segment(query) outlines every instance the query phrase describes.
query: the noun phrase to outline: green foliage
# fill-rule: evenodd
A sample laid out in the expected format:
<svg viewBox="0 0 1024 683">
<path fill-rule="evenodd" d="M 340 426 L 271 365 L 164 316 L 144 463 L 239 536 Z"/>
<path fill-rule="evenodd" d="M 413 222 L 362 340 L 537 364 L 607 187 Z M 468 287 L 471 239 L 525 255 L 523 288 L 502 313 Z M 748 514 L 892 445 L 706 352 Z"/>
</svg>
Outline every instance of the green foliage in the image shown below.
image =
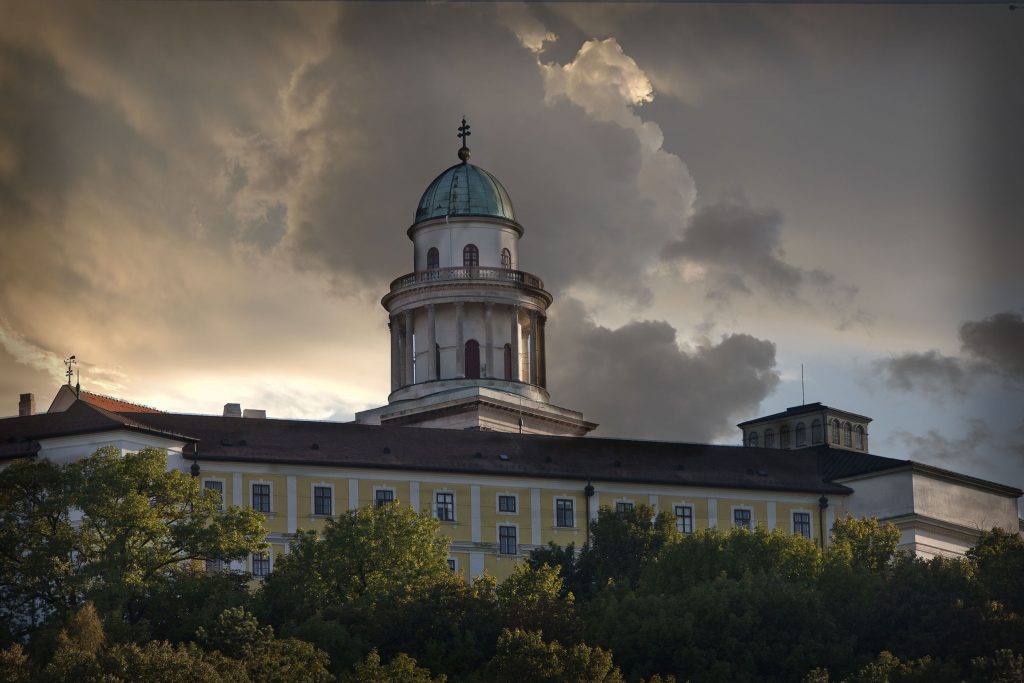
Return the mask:
<svg viewBox="0 0 1024 683">
<path fill-rule="evenodd" d="M 86 458 L 63 466 L 44 461 L 19 461 L 0 471 L 0 616 L 11 636 L 24 635 L 33 629 L 39 613 L 59 616 L 90 600 L 107 619 L 109 632 L 119 639 L 128 635 L 123 625 L 142 627 L 150 596 L 188 561 L 209 559 L 230 560 L 264 547 L 265 530 L 259 513 L 232 507 L 221 513 L 213 492 L 203 491 L 195 479 L 183 473 L 166 469 L 166 454 L 152 447 L 124 456 L 117 448 L 107 447 Z M 81 523 L 72 524 L 72 510 L 81 511 Z M 146 634 L 135 627 L 135 636 Z"/>
<path fill-rule="evenodd" d="M 977 544 L 966 555 L 976 568 L 978 582 L 989 599 L 1001 603 L 1024 619 L 1024 557 L 1024 538 L 1018 533 L 1010 533 L 995 527 L 990 531 L 983 533 Z"/>
<path fill-rule="evenodd" d="M 978 683 L 1019 683 L 1024 680 L 1024 656 L 1016 655 L 1012 650 L 1002 649 L 997 651 L 990 657 L 979 657 L 972 659 L 972 680 Z"/>
<path fill-rule="evenodd" d="M 527 563 L 535 569 L 545 565 L 556 568 L 563 580 L 562 595 L 567 596 L 570 592 L 577 596 L 589 595 L 589 580 L 583 576 L 583 569 L 578 560 L 575 544 L 571 543 L 564 547 L 550 541 L 547 546 L 534 549 L 528 557 Z"/>
<path fill-rule="evenodd" d="M 598 519 L 591 524 L 591 539 L 581 558 L 582 569 L 595 589 L 602 587 L 610 580 L 630 586 L 635 586 L 647 565 L 655 559 L 662 547 L 678 536 L 674 519 L 667 511 L 655 515 L 651 507 L 641 504 L 623 512 L 616 512 L 607 507 L 600 508 Z"/>
<path fill-rule="evenodd" d="M 833 526 L 830 537 L 831 541 L 828 551 L 829 563 L 862 568 L 874 572 L 881 572 L 890 564 L 896 554 L 896 548 L 899 542 L 900 532 L 894 524 L 880 525 L 877 518 L 858 519 L 848 515 L 843 519 L 837 519 Z"/>
<path fill-rule="evenodd" d="M 557 570 L 545 564 L 536 568 L 524 563 L 516 566 L 514 572 L 497 587 L 498 604 L 504 625 L 509 628 L 527 631 L 538 631 L 547 639 L 573 643 L 577 637 L 577 615 L 575 609 L 575 599 L 572 593 L 562 598 L 562 579 Z"/>
<path fill-rule="evenodd" d="M 955 667 L 934 660 L 930 657 L 906 661 L 899 658 L 887 651 L 882 651 L 875 660 L 848 678 L 844 679 L 844 683 L 954 683 L 960 680 Z"/>
<path fill-rule="evenodd" d="M 29 683 L 32 677 L 33 671 L 31 664 L 21 644 L 15 643 L 0 652 L 0 683 Z"/>
<path fill-rule="evenodd" d="M 817 579 L 822 567 L 822 553 L 814 542 L 801 536 L 759 527 L 752 532 L 742 529 L 733 529 L 729 531 L 709 530 L 679 537 L 677 541 L 667 545 L 645 573 L 641 585 L 643 589 L 655 592 L 677 592 L 686 590 L 696 582 L 709 581 L 721 575 L 736 579 L 749 572 L 766 572 L 788 581 L 809 583 Z"/>
<path fill-rule="evenodd" d="M 448 680 L 445 675 L 433 677 L 429 669 L 417 666 L 416 660 L 403 653 L 397 653 L 386 666 L 382 664 L 378 651 L 374 648 L 367 656 L 365 660 L 354 665 L 354 675 L 347 675 L 341 679 L 353 683 L 444 683 Z"/>
<path fill-rule="evenodd" d="M 582 683 L 619 683 L 624 680 L 614 664 L 610 653 L 600 648 L 592 648 L 582 643 L 568 648 L 555 641 L 549 643 L 544 641 L 538 631 L 529 632 L 516 629 L 503 631 L 498 640 L 497 653 L 486 669 L 485 680 L 497 683 L 519 683 L 524 680 L 539 683 L 561 683 L 567 681 Z"/>
</svg>

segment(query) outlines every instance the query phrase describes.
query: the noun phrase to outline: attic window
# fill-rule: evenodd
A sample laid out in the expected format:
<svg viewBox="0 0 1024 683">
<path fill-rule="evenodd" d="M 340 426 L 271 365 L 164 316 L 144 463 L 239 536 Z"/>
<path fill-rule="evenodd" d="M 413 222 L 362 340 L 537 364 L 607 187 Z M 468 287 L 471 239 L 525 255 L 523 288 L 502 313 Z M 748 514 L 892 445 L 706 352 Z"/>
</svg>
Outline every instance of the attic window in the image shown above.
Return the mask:
<svg viewBox="0 0 1024 683">
<path fill-rule="evenodd" d="M 510 457 L 506 454 L 499 454 L 498 456 L 500 460 L 504 461 L 508 461 Z"/>
<path fill-rule="evenodd" d="M 478 459 L 483 457 L 481 452 L 477 452 L 475 453 L 474 453 L 473 457 Z"/>
<path fill-rule="evenodd" d="M 238 445 L 241 446 L 247 446 L 247 440 L 243 439 L 242 439 L 238 441 Z"/>
<path fill-rule="evenodd" d="M 391 451 L 390 447 L 385 446 L 381 451 L 384 454 L 389 454 L 392 452 Z"/>
<path fill-rule="evenodd" d="M 314 450 L 319 450 L 320 446 L 316 443 L 314 443 L 311 445 L 311 449 Z"/>
</svg>

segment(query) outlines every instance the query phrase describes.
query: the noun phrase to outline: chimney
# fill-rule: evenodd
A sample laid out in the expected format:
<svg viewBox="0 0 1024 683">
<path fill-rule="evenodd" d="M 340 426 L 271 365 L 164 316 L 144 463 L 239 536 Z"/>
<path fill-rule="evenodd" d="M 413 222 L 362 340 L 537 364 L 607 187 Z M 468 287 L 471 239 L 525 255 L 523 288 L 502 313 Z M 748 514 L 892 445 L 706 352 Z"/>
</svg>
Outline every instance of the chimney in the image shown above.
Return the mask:
<svg viewBox="0 0 1024 683">
<path fill-rule="evenodd" d="M 224 405 L 223 416 L 226 417 L 241 417 L 242 415 L 240 404 L 236 403 L 228 403 Z"/>
<path fill-rule="evenodd" d="M 243 417 L 245 418 L 266 419 L 266 411 L 261 409 L 245 409 L 243 412 Z"/>
<path fill-rule="evenodd" d="M 18 416 L 28 416 L 35 413 L 35 398 L 33 393 L 26 393 L 20 395 Z"/>
</svg>

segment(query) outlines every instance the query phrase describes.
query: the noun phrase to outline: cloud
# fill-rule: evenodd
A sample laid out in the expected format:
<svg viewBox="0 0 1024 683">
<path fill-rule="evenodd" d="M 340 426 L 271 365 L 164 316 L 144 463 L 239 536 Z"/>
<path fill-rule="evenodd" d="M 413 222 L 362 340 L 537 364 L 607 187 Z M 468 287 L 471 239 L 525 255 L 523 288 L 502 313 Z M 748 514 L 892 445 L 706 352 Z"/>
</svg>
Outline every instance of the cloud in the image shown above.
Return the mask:
<svg viewBox="0 0 1024 683">
<path fill-rule="evenodd" d="M 874 375 L 881 378 L 886 387 L 894 390 L 927 394 L 938 401 L 949 394 L 963 396 L 985 376 L 998 376 L 1012 384 L 1024 382 L 1024 319 L 1019 312 L 1009 311 L 998 313 L 982 320 L 965 322 L 960 326 L 959 334 L 965 356 L 947 356 L 936 350 L 924 352 L 909 352 L 874 361 L 872 367 Z"/>
<path fill-rule="evenodd" d="M 533 16 L 526 4 L 518 3 L 503 3 L 495 6 L 500 19 L 516 36 L 523 47 L 534 53 L 543 52 L 545 43 L 557 41 L 557 35 L 547 29 L 544 24 Z"/>
<path fill-rule="evenodd" d="M 998 313 L 982 320 L 965 322 L 960 328 L 959 333 L 964 351 L 991 371 L 1012 380 L 1024 381 L 1024 319 L 1020 312 L 1008 311 Z"/>
<path fill-rule="evenodd" d="M 613 330 L 595 323 L 579 302 L 571 299 L 560 302 L 550 320 L 548 373 L 555 403 L 583 411 L 586 418 L 600 423 L 599 435 L 693 441 L 706 441 L 736 435 L 735 421 L 756 412 L 761 402 L 779 383 L 773 343 L 743 334 L 726 335 L 717 344 L 709 341 L 692 348 L 680 348 L 675 329 L 665 321 L 634 321 Z"/>
<path fill-rule="evenodd" d="M 838 282 L 835 276 L 820 268 L 804 269 L 787 262 L 782 246 L 781 231 L 785 219 L 777 209 L 751 207 L 743 194 L 735 194 L 697 211 L 682 238 L 668 243 L 661 253 L 665 260 L 683 265 L 683 279 L 694 279 L 686 274 L 696 272 L 707 281 L 707 298 L 726 304 L 736 295 L 754 295 L 803 305 L 808 294 L 821 302 L 831 311 L 841 311 L 836 322 L 841 327 L 856 321 L 867 321 L 864 312 L 850 307 L 857 291 L 856 287 Z"/>
<path fill-rule="evenodd" d="M 20 333 L 12 327 L 7 319 L 0 317 L 0 344 L 18 363 L 33 369 L 49 373 L 56 382 L 61 382 L 60 370 L 64 359 L 59 355 L 30 342 Z"/>
</svg>

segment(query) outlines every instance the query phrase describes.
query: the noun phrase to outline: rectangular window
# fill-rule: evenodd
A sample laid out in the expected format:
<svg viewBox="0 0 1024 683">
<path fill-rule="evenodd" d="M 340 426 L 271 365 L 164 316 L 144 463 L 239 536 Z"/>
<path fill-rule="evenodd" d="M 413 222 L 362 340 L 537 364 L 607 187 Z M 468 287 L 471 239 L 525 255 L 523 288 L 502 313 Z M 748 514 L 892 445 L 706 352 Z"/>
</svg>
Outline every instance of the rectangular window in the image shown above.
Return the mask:
<svg viewBox="0 0 1024 683">
<path fill-rule="evenodd" d="M 436 493 L 436 510 L 437 518 L 441 521 L 453 522 L 455 518 L 454 493 Z"/>
<path fill-rule="evenodd" d="M 379 508 L 394 501 L 394 491 L 390 489 L 380 489 L 375 491 L 375 506 Z"/>
<path fill-rule="evenodd" d="M 332 509 L 332 488 L 325 486 L 315 486 L 313 490 L 314 492 L 314 515 L 324 515 L 329 516 L 333 514 Z"/>
<path fill-rule="evenodd" d="M 224 482 L 219 480 L 208 480 L 203 481 L 203 488 L 206 490 L 216 491 L 219 500 L 218 507 L 223 510 L 224 508 Z"/>
<path fill-rule="evenodd" d="M 268 513 L 271 511 L 271 488 L 270 484 L 252 484 L 252 509 L 259 512 Z"/>
<path fill-rule="evenodd" d="M 571 499 L 556 499 L 556 527 L 566 527 L 570 528 L 574 526 L 574 511 L 573 507 L 574 501 Z"/>
<path fill-rule="evenodd" d="M 517 554 L 517 529 L 513 526 L 499 526 L 499 554 L 513 555 Z"/>
<path fill-rule="evenodd" d="M 744 528 L 751 531 L 752 514 L 750 509 L 734 509 L 734 526 L 738 528 Z"/>
<path fill-rule="evenodd" d="M 498 512 L 515 513 L 517 510 L 516 501 L 516 497 L 511 495 L 498 495 Z"/>
<path fill-rule="evenodd" d="M 456 571 L 457 569 L 457 564 L 455 559 L 453 558 L 448 558 L 447 560 L 448 568 L 452 571 Z"/>
<path fill-rule="evenodd" d="M 675 513 L 677 528 L 681 533 L 693 533 L 693 510 L 692 506 L 684 505 L 677 505 L 675 508 Z"/>
<path fill-rule="evenodd" d="M 205 564 L 206 572 L 209 573 L 219 573 L 223 571 L 224 565 L 223 561 L 219 560 L 206 560 Z"/>
<path fill-rule="evenodd" d="M 255 553 L 251 555 L 252 571 L 253 576 L 264 577 L 270 573 L 270 558 L 269 553 L 264 552 L 262 553 Z"/>
<path fill-rule="evenodd" d="M 804 512 L 793 512 L 793 532 L 807 538 L 811 538 L 811 518 L 810 513 Z"/>
<path fill-rule="evenodd" d="M 615 511 L 620 514 L 623 514 L 632 511 L 634 507 L 634 503 L 630 502 L 620 501 L 616 503 Z"/>
</svg>

